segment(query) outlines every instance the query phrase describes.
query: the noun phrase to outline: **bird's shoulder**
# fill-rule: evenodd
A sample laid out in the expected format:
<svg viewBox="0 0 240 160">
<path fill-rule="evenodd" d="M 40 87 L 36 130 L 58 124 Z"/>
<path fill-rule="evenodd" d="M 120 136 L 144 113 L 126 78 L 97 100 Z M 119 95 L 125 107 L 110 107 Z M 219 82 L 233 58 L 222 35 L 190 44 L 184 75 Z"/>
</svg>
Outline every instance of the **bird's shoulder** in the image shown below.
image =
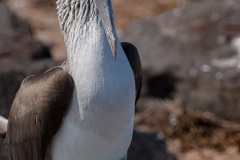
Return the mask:
<svg viewBox="0 0 240 160">
<path fill-rule="evenodd" d="M 29 113 L 29 112 L 38 110 L 38 113 L 41 109 L 43 113 L 46 109 L 55 109 L 62 106 L 57 105 L 61 101 L 69 99 L 72 93 L 72 79 L 71 77 L 65 69 L 61 67 L 56 67 L 49 70 L 42 74 L 38 75 L 34 75 L 26 77 L 21 84 L 13 102 L 11 110 L 12 114 L 16 117 L 21 117 L 21 116 Z"/>
<path fill-rule="evenodd" d="M 73 90 L 73 85 L 72 78 L 64 68 L 60 67 L 56 67 L 40 75 L 36 76 L 30 76 L 24 79 L 17 93 L 13 102 L 9 117 L 7 134 L 6 139 L 6 146 L 11 160 L 16 160 L 14 157 L 18 157 L 17 160 L 22 160 L 29 159 L 41 160 L 45 158 L 46 152 L 49 145 L 53 137 L 58 130 L 63 120 L 65 114 L 70 104 Z"/>
</svg>

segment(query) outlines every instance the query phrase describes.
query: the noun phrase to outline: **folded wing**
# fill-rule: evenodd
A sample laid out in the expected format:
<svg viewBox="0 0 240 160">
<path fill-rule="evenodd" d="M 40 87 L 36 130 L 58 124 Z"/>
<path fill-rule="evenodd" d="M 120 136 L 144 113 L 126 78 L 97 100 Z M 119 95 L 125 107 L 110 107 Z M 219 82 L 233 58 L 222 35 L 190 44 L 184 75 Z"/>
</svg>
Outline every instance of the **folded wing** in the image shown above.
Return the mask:
<svg viewBox="0 0 240 160">
<path fill-rule="evenodd" d="M 31 76 L 25 79 L 22 83 L 18 92 L 17 93 L 11 108 L 8 124 L 8 128 L 6 138 L 6 145 L 9 157 L 10 160 L 44 160 L 45 158 L 47 149 L 52 139 L 58 130 L 63 120 L 65 114 L 70 104 L 72 96 L 73 88 L 73 84 L 71 76 L 62 67 L 57 67 L 39 76 Z"/>
<path fill-rule="evenodd" d="M 137 49 L 133 44 L 126 42 L 122 42 L 121 44 L 124 51 L 127 57 L 133 71 L 135 79 L 136 91 L 136 98 L 135 102 L 136 104 L 140 96 L 142 84 L 142 71 L 140 57 Z"/>
</svg>

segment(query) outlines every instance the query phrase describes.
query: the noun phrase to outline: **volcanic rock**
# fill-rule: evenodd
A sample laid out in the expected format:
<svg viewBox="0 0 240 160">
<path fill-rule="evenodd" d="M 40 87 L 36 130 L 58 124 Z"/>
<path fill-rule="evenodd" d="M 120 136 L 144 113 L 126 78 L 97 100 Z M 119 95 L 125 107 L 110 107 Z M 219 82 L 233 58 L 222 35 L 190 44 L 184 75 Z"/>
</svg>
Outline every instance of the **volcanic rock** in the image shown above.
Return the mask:
<svg viewBox="0 0 240 160">
<path fill-rule="evenodd" d="M 240 62 L 240 59 L 234 59 L 238 54 L 239 48 L 233 46 L 233 42 L 236 45 L 237 36 L 240 32 L 240 25 L 238 21 L 240 17 L 240 6 L 238 2 L 233 0 L 227 1 L 209 1 L 205 0 L 190 3 L 178 8 L 155 17 L 152 17 L 132 22 L 124 31 L 122 39 L 134 43 L 139 50 L 142 61 L 144 78 L 143 85 L 142 102 L 147 97 L 154 97 L 157 99 L 171 99 L 178 95 L 183 99 L 184 106 L 203 111 L 209 111 L 224 119 L 240 121 L 240 79 L 238 65 L 224 65 L 230 58 Z"/>
</svg>

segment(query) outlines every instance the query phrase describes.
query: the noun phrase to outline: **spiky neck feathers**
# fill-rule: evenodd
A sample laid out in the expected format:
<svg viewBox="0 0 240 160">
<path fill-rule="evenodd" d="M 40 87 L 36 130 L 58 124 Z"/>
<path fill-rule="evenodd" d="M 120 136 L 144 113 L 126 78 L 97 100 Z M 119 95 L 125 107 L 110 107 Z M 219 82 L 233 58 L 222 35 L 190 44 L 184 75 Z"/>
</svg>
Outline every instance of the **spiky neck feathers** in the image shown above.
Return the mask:
<svg viewBox="0 0 240 160">
<path fill-rule="evenodd" d="M 79 27 L 79 32 L 80 32 L 82 27 L 86 25 L 91 19 L 96 18 L 97 18 L 96 13 L 97 15 L 97 9 L 95 5 L 94 4 L 93 0 L 58 0 L 57 3 L 58 16 L 60 27 L 65 38 L 66 38 L 67 35 L 75 31 L 74 26 L 78 25 Z"/>
<path fill-rule="evenodd" d="M 79 35 L 82 33 L 82 28 L 87 25 L 93 20 L 97 21 L 100 25 L 104 25 L 103 24 L 99 15 L 99 12 L 94 0 L 61 0 L 57 0 L 57 7 L 58 13 L 57 11 L 60 27 L 65 38 L 65 42 L 68 38 L 68 35 L 72 33 Z M 113 32 L 116 32 L 114 21 L 112 5 L 111 0 L 104 0 L 102 1 L 106 1 L 106 3 L 104 7 L 108 7 L 110 12 L 111 12 L 110 17 L 111 21 L 113 25 Z M 107 26 L 107 33 L 109 28 L 109 26 Z M 97 1 L 96 4 L 98 0 L 95 0 L 96 1 Z"/>
</svg>

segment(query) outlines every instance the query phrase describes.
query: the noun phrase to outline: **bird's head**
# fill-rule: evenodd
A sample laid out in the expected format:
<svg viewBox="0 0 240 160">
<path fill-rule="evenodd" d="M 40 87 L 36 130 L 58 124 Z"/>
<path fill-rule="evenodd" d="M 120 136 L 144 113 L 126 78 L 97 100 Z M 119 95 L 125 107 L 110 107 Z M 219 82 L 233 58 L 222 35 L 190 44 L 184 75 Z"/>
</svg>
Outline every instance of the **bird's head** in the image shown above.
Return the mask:
<svg viewBox="0 0 240 160">
<path fill-rule="evenodd" d="M 113 54 L 116 59 L 116 34 L 113 15 L 112 5 L 111 0 L 57 0 L 57 4 L 58 14 L 60 26 L 64 35 L 70 34 L 73 24 L 77 21 L 81 23 L 81 25 L 85 25 L 93 16 L 95 16 L 99 15 L 100 18 L 103 26 L 110 46 Z"/>
</svg>

